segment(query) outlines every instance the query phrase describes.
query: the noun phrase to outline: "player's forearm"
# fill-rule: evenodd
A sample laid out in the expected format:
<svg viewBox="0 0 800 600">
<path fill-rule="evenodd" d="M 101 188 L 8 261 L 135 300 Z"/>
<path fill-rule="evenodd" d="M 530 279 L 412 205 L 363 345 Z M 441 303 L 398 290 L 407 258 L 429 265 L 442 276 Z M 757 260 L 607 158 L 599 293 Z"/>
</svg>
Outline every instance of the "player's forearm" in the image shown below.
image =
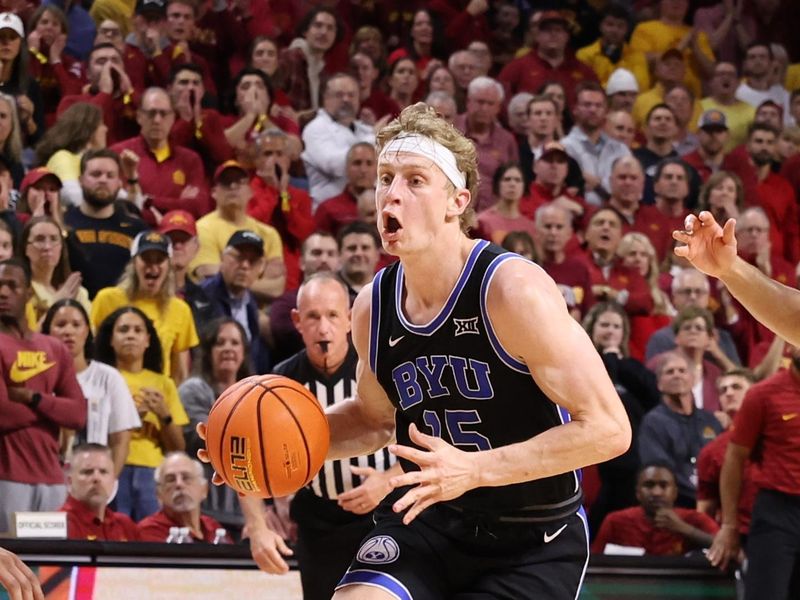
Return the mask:
<svg viewBox="0 0 800 600">
<path fill-rule="evenodd" d="M 728 271 L 719 277 L 734 297 L 758 320 L 774 332 L 778 332 L 792 344 L 800 345 L 800 295 L 798 291 L 769 278 L 754 266 L 738 257 Z"/>
<path fill-rule="evenodd" d="M 479 487 L 496 487 L 540 479 L 561 474 L 593 464 L 604 462 L 625 452 L 630 445 L 631 433 L 627 417 L 625 422 L 611 421 L 605 424 L 576 420 L 550 429 L 526 441 L 483 452 L 476 453 L 476 467 L 479 471 Z"/>
<path fill-rule="evenodd" d="M 261 498 L 253 496 L 239 496 L 239 501 L 245 521 L 246 527 L 251 531 L 269 528 L 266 521 L 264 501 Z"/>
<path fill-rule="evenodd" d="M 720 478 L 721 520 L 722 527 L 732 527 L 738 529 L 738 507 L 741 491 L 744 466 L 744 458 L 733 452 L 729 444 L 721 471 Z"/>
<path fill-rule="evenodd" d="M 330 446 L 327 460 L 343 459 L 370 454 L 382 448 L 392 441 L 394 436 L 394 421 L 374 419 L 365 414 L 356 400 L 350 400 L 332 405 L 326 412 L 331 432 Z"/>
</svg>

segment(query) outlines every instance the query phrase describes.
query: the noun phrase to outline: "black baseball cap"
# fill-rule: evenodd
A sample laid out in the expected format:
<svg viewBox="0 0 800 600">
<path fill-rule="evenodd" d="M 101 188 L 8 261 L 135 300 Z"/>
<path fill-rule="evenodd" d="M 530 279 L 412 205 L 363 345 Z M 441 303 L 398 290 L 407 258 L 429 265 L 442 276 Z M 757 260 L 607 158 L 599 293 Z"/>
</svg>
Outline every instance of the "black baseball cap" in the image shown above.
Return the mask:
<svg viewBox="0 0 800 600">
<path fill-rule="evenodd" d="M 245 246 L 250 246 L 256 248 L 260 256 L 264 256 L 264 242 L 263 238 L 253 231 L 249 230 L 238 230 L 230 237 L 225 247 L 230 247 L 239 248 Z"/>
<path fill-rule="evenodd" d="M 144 231 L 138 234 L 134 239 L 130 249 L 132 257 L 136 257 L 145 252 L 151 250 L 156 250 L 161 252 L 170 257 L 172 256 L 172 247 L 170 239 L 165 235 L 156 231 Z"/>
<path fill-rule="evenodd" d="M 142 15 L 148 13 L 153 14 L 166 15 L 166 0 L 137 0 L 135 10 L 135 15 Z"/>
</svg>

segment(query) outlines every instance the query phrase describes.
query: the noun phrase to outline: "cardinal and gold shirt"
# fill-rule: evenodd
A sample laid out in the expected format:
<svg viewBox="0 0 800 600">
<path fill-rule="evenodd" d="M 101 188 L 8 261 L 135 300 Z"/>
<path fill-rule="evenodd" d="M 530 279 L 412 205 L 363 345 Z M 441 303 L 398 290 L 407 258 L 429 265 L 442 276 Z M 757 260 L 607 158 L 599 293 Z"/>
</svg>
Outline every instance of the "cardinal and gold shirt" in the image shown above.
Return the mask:
<svg viewBox="0 0 800 600">
<path fill-rule="evenodd" d="M 31 484 L 64 484 L 64 477 L 59 458 L 59 428 L 80 429 L 85 426 L 87 415 L 87 404 L 75 375 L 72 358 L 65 346 L 58 339 L 33 332 L 23 339 L 0 332 L 0 480 Z M 42 394 L 41 400 L 36 408 L 9 399 L 8 387 L 23 387 Z"/>
</svg>

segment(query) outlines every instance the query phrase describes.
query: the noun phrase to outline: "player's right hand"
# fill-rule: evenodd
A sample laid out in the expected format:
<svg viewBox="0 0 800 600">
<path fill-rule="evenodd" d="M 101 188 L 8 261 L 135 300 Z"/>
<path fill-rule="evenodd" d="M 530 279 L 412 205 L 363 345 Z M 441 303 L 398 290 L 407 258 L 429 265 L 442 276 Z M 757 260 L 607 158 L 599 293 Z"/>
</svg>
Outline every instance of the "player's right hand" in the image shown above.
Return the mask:
<svg viewBox="0 0 800 600">
<path fill-rule="evenodd" d="M 739 533 L 735 527 L 727 526 L 723 526 L 714 537 L 712 544 L 707 554 L 707 557 L 712 566 L 719 567 L 722 572 L 726 570 L 730 561 L 735 561 L 739 559 L 740 549 L 740 540 Z"/>
<path fill-rule="evenodd" d="M 690 215 L 685 218 L 685 230 L 672 232 L 674 239 L 685 244 L 674 249 L 676 255 L 688 259 L 694 266 L 708 275 L 719 277 L 725 273 L 732 265 L 737 256 L 737 245 L 735 235 L 735 219 L 728 219 L 723 228 L 719 225 L 709 211 L 701 211 L 698 216 Z"/>
<path fill-rule="evenodd" d="M 197 456 L 200 461 L 207 464 L 212 463 L 205 448 L 200 448 L 197 452 Z M 206 440 L 206 423 L 201 422 L 196 425 L 196 431 L 199 437 L 205 442 Z M 225 484 L 224 480 L 215 471 L 212 476 L 212 483 L 217 486 Z"/>
<path fill-rule="evenodd" d="M 37 577 L 15 554 L 0 547 L 0 587 L 7 590 L 10 600 L 44 600 L 44 595 Z"/>
</svg>

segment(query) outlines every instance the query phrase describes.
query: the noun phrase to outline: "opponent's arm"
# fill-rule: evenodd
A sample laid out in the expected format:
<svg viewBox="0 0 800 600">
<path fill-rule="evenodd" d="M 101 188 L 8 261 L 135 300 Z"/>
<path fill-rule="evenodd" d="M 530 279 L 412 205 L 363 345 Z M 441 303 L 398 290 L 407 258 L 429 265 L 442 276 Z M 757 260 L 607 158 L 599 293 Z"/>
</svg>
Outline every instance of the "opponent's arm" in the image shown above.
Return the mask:
<svg viewBox="0 0 800 600">
<path fill-rule="evenodd" d="M 676 254 L 686 258 L 697 268 L 707 274 L 719 278 L 733 295 L 755 318 L 777 334 L 793 344 L 800 346 L 800 291 L 784 285 L 768 277 L 757 268 L 736 255 L 735 220 L 729 219 L 722 228 L 708 211 L 703 211 L 697 217 L 690 215 L 686 220 L 686 230 L 673 232 L 674 239 L 687 245 L 674 248 Z"/>
<path fill-rule="evenodd" d="M 361 290 L 353 305 L 352 314 L 352 338 L 359 357 L 356 375 L 357 381 L 357 390 L 355 398 L 334 404 L 326 409 L 331 438 L 327 459 L 343 459 L 371 453 L 383 447 L 394 438 L 394 408 L 368 363 L 371 284 Z"/>
</svg>

